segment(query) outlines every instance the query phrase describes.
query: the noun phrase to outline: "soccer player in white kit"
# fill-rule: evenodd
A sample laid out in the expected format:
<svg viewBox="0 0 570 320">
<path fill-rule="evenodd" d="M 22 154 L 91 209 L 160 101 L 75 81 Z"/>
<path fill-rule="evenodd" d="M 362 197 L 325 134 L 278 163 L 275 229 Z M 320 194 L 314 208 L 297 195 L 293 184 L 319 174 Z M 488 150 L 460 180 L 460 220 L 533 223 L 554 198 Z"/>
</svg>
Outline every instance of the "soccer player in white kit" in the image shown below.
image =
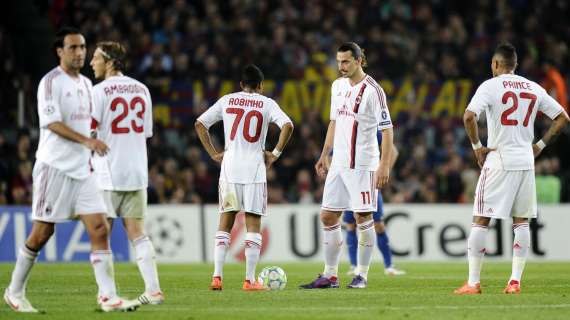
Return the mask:
<svg viewBox="0 0 570 320">
<path fill-rule="evenodd" d="M 240 85 L 243 91 L 225 95 L 198 118 L 195 125 L 197 133 L 203 146 L 214 161 L 221 163 L 221 169 L 219 183 L 219 201 L 220 223 L 215 236 L 214 263 L 215 267 L 210 288 L 214 290 L 222 290 L 223 266 L 230 243 L 230 234 L 237 212 L 245 211 L 247 232 L 245 239 L 246 273 L 242 289 L 246 291 L 266 290 L 256 279 L 255 270 L 259 258 L 262 245 L 262 238 L 260 230 L 262 216 L 266 216 L 267 196 L 266 171 L 280 156 L 293 131 L 293 125 L 289 117 L 285 114 L 274 100 L 262 95 L 264 77 L 260 69 L 253 65 L 249 65 L 243 68 Z M 208 129 L 218 121 L 223 121 L 225 142 L 225 151 L 217 151 L 211 141 Z M 281 130 L 277 144 L 272 152 L 265 151 L 265 144 L 269 123 L 275 123 Z"/>
<path fill-rule="evenodd" d="M 4 294 L 4 301 L 16 312 L 37 312 L 26 298 L 25 291 L 28 278 L 39 252 L 54 233 L 55 224 L 72 219 L 81 219 L 90 238 L 92 251 L 90 257 L 99 291 L 106 299 L 100 306 L 103 311 L 134 311 L 139 305 L 138 301 L 125 300 L 117 296 L 113 270 L 113 259 L 108 237 L 109 231 L 106 219 L 104 202 L 97 190 L 95 179 L 91 174 L 89 164 L 90 150 L 102 156 L 108 152 L 108 146 L 100 140 L 89 138 L 89 129 L 91 121 L 90 110 L 92 106 L 92 85 L 89 79 L 79 73 L 84 64 L 86 52 L 85 39 L 77 29 L 65 28 L 57 32 L 54 47 L 60 64 L 41 79 L 38 89 L 38 111 L 40 127 L 40 137 L 33 174 L 33 199 L 32 212 L 33 226 L 24 246 L 20 249 L 10 283 Z"/>
<path fill-rule="evenodd" d="M 377 211 L 377 191 L 388 183 L 393 147 L 393 127 L 383 90 L 372 77 L 364 73 L 363 69 L 366 65 L 364 53 L 356 43 L 349 42 L 340 46 L 337 51 L 337 62 L 341 77 L 333 82 L 331 90 L 331 106 L 330 121 L 322 153 L 315 167 L 318 175 L 326 177 L 323 195 L 321 217 L 324 233 L 323 238 L 325 265 L 324 272 L 313 282 L 299 286 L 304 289 L 339 288 L 338 267 L 343 240 L 339 218 L 343 211 L 350 210 L 355 213 L 358 236 L 357 265 L 354 278 L 347 288 L 366 288 L 368 271 L 373 251 L 375 233 L 372 212 Z M 378 129 L 382 134 L 382 151 L 380 155 L 377 137 Z M 330 160 L 330 154 L 333 147 L 332 164 Z"/>
<path fill-rule="evenodd" d="M 94 156 L 93 162 L 99 188 L 101 189 L 107 210 L 107 214 L 110 219 L 121 218 L 128 237 L 134 249 L 136 262 L 145 284 L 145 291 L 137 298 L 141 304 L 161 304 L 164 300 L 164 296 L 160 288 L 153 244 L 144 231 L 144 221 L 147 205 L 148 165 L 146 139 L 152 136 L 152 102 L 148 88 L 140 82 L 123 74 L 125 66 L 126 50 L 122 45 L 116 42 L 99 42 L 96 47 L 91 64 L 96 78 L 105 80 L 93 87 L 92 130 L 96 130 L 97 137 L 111 147 L 109 151 L 104 157 Z"/>
<path fill-rule="evenodd" d="M 464 115 L 464 122 L 466 130 L 473 147 L 478 164 L 482 169 L 476 189 L 473 212 L 473 225 L 467 242 L 468 248 L 469 274 L 468 281 L 461 287 L 455 290 L 455 294 L 481 294 L 480 273 L 486 248 L 485 240 L 490 219 L 507 219 L 512 217 L 514 234 L 512 272 L 506 287 L 503 292 L 507 294 L 518 294 L 521 290 L 520 283 L 530 246 L 529 219 L 537 217 L 537 202 L 534 169 L 534 159 L 560 132 L 568 122 L 568 117 L 561 106 L 539 85 L 523 77 L 513 74 L 518 62 L 515 48 L 511 44 L 505 43 L 497 46 L 491 64 L 493 77 L 480 85 L 469 104 Z M 554 121 L 544 137 L 534 144 L 534 121 L 539 110 Z M 487 147 L 483 147 L 479 139 L 477 122 L 482 112 L 486 113 L 488 133 Z"/>
</svg>

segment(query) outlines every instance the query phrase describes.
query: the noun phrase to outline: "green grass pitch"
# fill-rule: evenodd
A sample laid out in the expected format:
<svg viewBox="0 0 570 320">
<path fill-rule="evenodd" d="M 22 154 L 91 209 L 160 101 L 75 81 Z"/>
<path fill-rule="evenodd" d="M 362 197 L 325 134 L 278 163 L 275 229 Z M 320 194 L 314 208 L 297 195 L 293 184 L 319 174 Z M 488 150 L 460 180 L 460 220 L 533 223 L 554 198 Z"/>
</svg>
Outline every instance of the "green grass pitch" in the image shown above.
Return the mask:
<svg viewBox="0 0 570 320">
<path fill-rule="evenodd" d="M 277 264 L 285 270 L 288 276 L 287 288 L 283 291 L 265 292 L 241 292 L 244 265 L 232 264 L 226 266 L 223 292 L 208 291 L 212 266 L 204 264 L 159 265 L 159 273 L 162 287 L 166 296 L 165 304 L 158 306 L 143 306 L 136 312 L 128 315 L 119 313 L 105 314 L 96 310 L 96 288 L 91 268 L 88 263 L 76 264 L 53 264 L 39 263 L 35 266 L 29 283 L 27 296 L 36 308 L 46 312 L 41 315 L 22 315 L 14 313 L 4 304 L 0 307 L 0 319 L 125 319 L 243 319 L 492 319 L 570 319 L 570 263 L 541 263 L 529 261 L 523 280 L 522 294 L 517 296 L 503 294 L 502 290 L 510 274 L 510 263 L 486 263 L 483 270 L 482 282 L 483 294 L 476 296 L 456 296 L 451 292 L 465 281 L 467 270 L 467 263 L 402 263 L 398 265 L 409 273 L 404 277 L 386 277 L 379 263 L 372 265 L 369 277 L 369 288 L 362 290 L 344 289 L 350 278 L 342 275 L 347 269 L 346 264 L 341 267 L 341 288 L 325 290 L 298 290 L 297 285 L 312 280 L 322 268 L 322 264 Z M 116 264 L 115 271 L 120 294 L 133 299 L 141 292 L 143 285 L 135 264 Z M 0 281 L 2 289 L 8 284 L 13 264 L 0 264 Z M 269 264 L 261 263 L 258 267 L 258 271 Z"/>
</svg>

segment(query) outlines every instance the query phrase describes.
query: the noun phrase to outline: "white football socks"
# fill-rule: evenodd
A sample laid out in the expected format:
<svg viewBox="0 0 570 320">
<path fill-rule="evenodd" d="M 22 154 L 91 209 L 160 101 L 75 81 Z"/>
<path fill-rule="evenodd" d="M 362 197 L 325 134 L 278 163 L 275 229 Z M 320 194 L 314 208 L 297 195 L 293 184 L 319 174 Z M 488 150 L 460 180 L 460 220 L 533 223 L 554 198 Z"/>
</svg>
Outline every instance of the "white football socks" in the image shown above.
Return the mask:
<svg viewBox="0 0 570 320">
<path fill-rule="evenodd" d="M 214 270 L 213 277 L 223 277 L 223 266 L 225 262 L 226 254 L 230 245 L 230 233 L 222 231 L 217 231 L 215 236 L 214 253 Z"/>
<path fill-rule="evenodd" d="M 155 251 L 153 245 L 148 236 L 144 235 L 132 241 L 135 252 L 136 261 L 145 284 L 145 291 L 151 293 L 161 292 L 160 288 L 157 269 L 156 262 Z"/>
<path fill-rule="evenodd" d="M 246 269 L 246 279 L 253 283 L 256 281 L 255 270 L 256 272 L 256 266 L 259 260 L 262 243 L 262 237 L 260 233 L 247 232 L 245 239 L 245 247 Z"/>
<path fill-rule="evenodd" d="M 114 276 L 113 257 L 111 250 L 96 250 L 91 252 L 90 259 L 91 263 L 93 267 L 95 277 L 99 290 L 99 295 L 108 298 L 112 298 L 117 297 L 115 280 Z"/>
<path fill-rule="evenodd" d="M 327 277 L 338 277 L 338 265 L 340 260 L 341 248 L 343 241 L 340 222 L 334 225 L 329 227 L 325 226 L 323 228 L 323 237 L 325 260 L 325 266 L 323 274 Z"/>
<path fill-rule="evenodd" d="M 30 272 L 34 264 L 39 253 L 31 250 L 24 245 L 19 251 L 17 256 L 17 260 L 12 275 L 11 281 L 9 287 L 9 291 L 11 295 L 18 297 L 24 297 L 27 281 L 28 281 Z"/>
<path fill-rule="evenodd" d="M 529 251 L 530 247 L 530 231 L 528 223 L 522 223 L 518 224 L 513 224 L 514 237 L 513 246 L 513 250 L 512 273 L 509 281 L 514 280 L 521 282 L 522 274 L 525 266 Z"/>
<path fill-rule="evenodd" d="M 471 230 L 468 240 L 468 248 L 469 274 L 468 285 L 473 286 L 480 282 L 480 275 L 482 267 L 483 258 L 485 253 L 486 247 L 486 236 L 488 232 L 488 227 L 480 225 L 473 224 Z"/>
<path fill-rule="evenodd" d="M 361 224 L 357 224 L 358 242 L 357 265 L 355 272 L 355 274 L 359 275 L 366 279 L 367 279 L 368 272 L 374 247 L 374 243 L 376 236 L 374 228 L 374 222 L 372 219 Z"/>
</svg>

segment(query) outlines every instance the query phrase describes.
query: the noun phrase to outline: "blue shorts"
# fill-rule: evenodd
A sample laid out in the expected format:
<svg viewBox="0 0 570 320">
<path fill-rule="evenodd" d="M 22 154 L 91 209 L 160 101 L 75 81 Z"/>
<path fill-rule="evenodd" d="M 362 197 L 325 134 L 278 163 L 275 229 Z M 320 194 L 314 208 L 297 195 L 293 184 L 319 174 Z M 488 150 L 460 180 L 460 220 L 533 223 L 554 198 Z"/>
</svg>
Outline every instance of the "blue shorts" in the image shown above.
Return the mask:
<svg viewBox="0 0 570 320">
<path fill-rule="evenodd" d="M 384 213 L 383 210 L 383 200 L 382 196 L 380 192 L 378 192 L 378 200 L 377 211 L 373 213 L 373 220 L 376 222 L 380 222 L 382 219 Z M 343 214 L 343 222 L 349 224 L 356 224 L 356 221 L 354 217 L 353 211 L 345 211 Z"/>
</svg>

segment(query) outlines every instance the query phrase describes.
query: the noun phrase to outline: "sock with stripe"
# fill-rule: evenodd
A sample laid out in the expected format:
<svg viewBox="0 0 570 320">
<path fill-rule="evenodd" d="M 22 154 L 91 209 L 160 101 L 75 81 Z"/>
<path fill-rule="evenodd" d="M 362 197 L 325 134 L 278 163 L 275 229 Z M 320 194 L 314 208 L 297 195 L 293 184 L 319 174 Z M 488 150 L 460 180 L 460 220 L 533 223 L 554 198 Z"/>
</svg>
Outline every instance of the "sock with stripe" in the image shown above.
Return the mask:
<svg viewBox="0 0 570 320">
<path fill-rule="evenodd" d="M 377 244 L 380 251 L 383 257 L 384 264 L 385 268 L 388 268 L 392 266 L 392 255 L 389 243 L 389 239 L 387 233 L 385 232 L 381 232 L 383 233 L 377 233 L 376 236 Z"/>
<path fill-rule="evenodd" d="M 145 284 L 145 291 L 151 293 L 161 292 L 160 288 L 156 262 L 156 254 L 153 245 L 148 236 L 144 235 L 132 241 L 135 252 L 136 261 L 144 282 Z"/>
<path fill-rule="evenodd" d="M 516 280 L 520 283 L 528 255 L 530 246 L 530 231 L 528 223 L 522 223 L 518 224 L 513 224 L 514 237 L 513 246 L 513 250 L 512 273 L 509 282 L 512 280 Z"/>
<path fill-rule="evenodd" d="M 18 297 L 25 297 L 25 291 L 30 272 L 34 264 L 39 253 L 31 249 L 24 245 L 18 252 L 17 258 L 14 270 L 12 274 L 11 281 L 8 288 L 11 295 Z"/>
<path fill-rule="evenodd" d="M 99 290 L 99 295 L 107 298 L 111 299 L 117 296 L 115 280 L 114 276 L 113 257 L 111 250 L 96 250 L 91 252 L 90 259 L 94 272 L 95 277 Z"/>
<path fill-rule="evenodd" d="M 222 231 L 217 231 L 215 236 L 214 253 L 214 270 L 213 277 L 223 277 L 223 268 L 227 252 L 230 245 L 230 233 Z"/>
<path fill-rule="evenodd" d="M 338 266 L 340 259 L 341 249 L 343 241 L 340 223 L 328 227 L 326 226 L 323 227 L 323 240 L 324 250 L 325 266 L 323 274 L 327 277 L 338 277 Z"/>
<path fill-rule="evenodd" d="M 467 250 L 469 265 L 469 276 L 468 283 L 470 286 L 474 286 L 478 283 L 480 283 L 480 275 L 482 267 L 483 258 L 486 250 L 486 236 L 489 229 L 485 226 L 478 225 L 473 223 L 471 230 L 467 243 L 468 245 L 468 250 Z"/>
<path fill-rule="evenodd" d="M 366 279 L 367 277 L 372 255 L 373 251 L 375 237 L 374 222 L 372 219 L 361 224 L 357 224 L 358 240 L 357 268 L 355 273 L 361 276 Z"/>
<path fill-rule="evenodd" d="M 262 237 L 260 233 L 247 232 L 245 239 L 245 247 L 246 269 L 246 279 L 250 281 L 250 283 L 254 283 L 256 280 L 255 271 L 256 273 L 256 266 L 259 260 L 262 243 Z"/>
</svg>

